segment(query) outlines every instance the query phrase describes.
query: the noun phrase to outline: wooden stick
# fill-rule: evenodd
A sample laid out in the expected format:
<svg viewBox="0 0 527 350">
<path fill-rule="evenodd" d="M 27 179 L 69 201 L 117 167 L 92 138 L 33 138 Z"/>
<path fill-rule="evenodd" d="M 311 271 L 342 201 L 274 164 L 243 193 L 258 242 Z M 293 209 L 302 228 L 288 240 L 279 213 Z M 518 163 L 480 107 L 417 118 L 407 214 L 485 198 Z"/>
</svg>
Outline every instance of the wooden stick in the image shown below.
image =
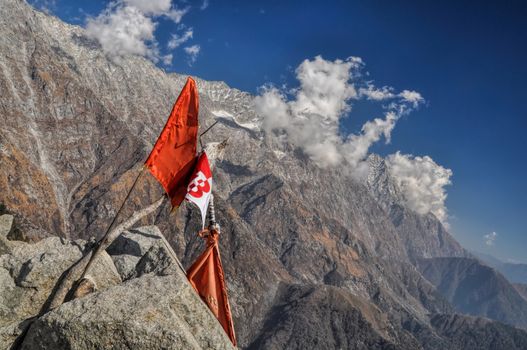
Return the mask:
<svg viewBox="0 0 527 350">
<path fill-rule="evenodd" d="M 48 304 L 44 309 L 44 313 L 49 311 L 61 305 L 64 301 L 75 281 L 82 279 L 85 272 L 90 261 L 93 261 L 94 250 L 92 249 L 70 268 L 56 289 Z M 125 230 L 131 227 L 139 220 L 153 212 L 164 202 L 165 195 L 149 206 L 141 210 L 137 211 L 128 219 L 119 225 L 111 231 L 102 239 L 98 243 L 97 249 L 101 252 L 109 247 L 114 240 Z"/>
</svg>

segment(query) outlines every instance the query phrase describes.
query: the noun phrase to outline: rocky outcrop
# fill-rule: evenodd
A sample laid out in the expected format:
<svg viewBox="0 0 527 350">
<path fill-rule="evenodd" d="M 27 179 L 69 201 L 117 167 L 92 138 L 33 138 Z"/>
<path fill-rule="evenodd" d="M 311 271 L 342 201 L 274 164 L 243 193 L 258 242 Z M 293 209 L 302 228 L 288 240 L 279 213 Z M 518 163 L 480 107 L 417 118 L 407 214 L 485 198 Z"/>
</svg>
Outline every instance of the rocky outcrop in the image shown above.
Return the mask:
<svg viewBox="0 0 527 350">
<path fill-rule="evenodd" d="M 180 270 L 174 269 L 172 273 L 165 276 L 160 276 L 152 273 L 127 281 L 122 284 L 67 303 L 35 321 L 28 330 L 21 349 L 47 349 L 51 350 L 82 349 L 142 349 L 146 350 L 165 349 L 234 349 L 218 322 L 189 284 L 184 273 Z"/>
<path fill-rule="evenodd" d="M 0 246 L 4 247 L 0 259 L 0 348 L 7 348 L 21 333 L 28 322 L 27 320 L 40 314 L 53 290 L 64 271 L 81 258 L 89 244 L 81 240 L 69 241 L 56 237 L 47 238 L 33 244 L 9 240 L 6 235 L 10 230 L 9 226 L 3 225 L 7 222 L 12 222 L 12 218 L 7 218 L 4 214 L 0 219 L 3 224 L 0 240 Z M 104 253 L 94 265 L 94 278 L 97 285 L 100 290 L 119 284 L 121 280 L 108 254 Z"/>
<path fill-rule="evenodd" d="M 0 240 L 13 249 L 0 257 L 0 348 L 7 349 L 16 342 L 19 349 L 156 349 L 233 349 L 232 345 L 218 322 L 187 281 L 185 273 L 171 255 L 156 227 L 144 227 L 123 234 L 110 251 L 115 254 L 111 257 L 105 252 L 95 264 L 92 276 L 97 287 L 97 291 L 81 298 L 72 300 L 45 314 L 40 311 L 63 272 L 80 258 L 87 245 L 83 240 L 70 241 L 56 237 L 42 240 L 34 244 L 7 240 L 3 235 Z M 125 256 L 136 258 L 132 274 L 121 274 L 127 279 L 123 283 L 112 261 L 116 261 Z M 0 217 L 0 223 L 9 221 L 4 216 Z M 4 234 L 9 226 L 1 224 Z"/>
</svg>

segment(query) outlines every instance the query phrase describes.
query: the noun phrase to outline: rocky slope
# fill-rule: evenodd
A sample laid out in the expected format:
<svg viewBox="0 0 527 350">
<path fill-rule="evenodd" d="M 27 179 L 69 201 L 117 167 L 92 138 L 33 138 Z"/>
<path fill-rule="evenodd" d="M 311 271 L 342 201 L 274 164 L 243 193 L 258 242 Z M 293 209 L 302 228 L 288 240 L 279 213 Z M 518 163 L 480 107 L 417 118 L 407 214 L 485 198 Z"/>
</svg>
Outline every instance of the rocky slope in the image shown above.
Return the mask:
<svg viewBox="0 0 527 350">
<path fill-rule="evenodd" d="M 502 261 L 490 255 L 477 252 L 472 253 L 476 256 L 486 264 L 494 268 L 502 273 L 510 282 L 515 283 L 520 283 L 527 284 L 527 264 L 517 263 L 511 263 Z"/>
<path fill-rule="evenodd" d="M 419 260 L 418 265 L 424 277 L 437 287 L 438 291 L 454 305 L 459 312 L 487 317 L 520 327 L 527 328 L 527 302 L 519 290 L 508 281 L 497 271 L 492 268 L 482 264 L 477 259 L 463 258 L 434 258 Z"/>
<path fill-rule="evenodd" d="M 223 160 L 217 163 L 214 173 L 217 211 L 222 228 L 221 249 L 239 342 L 241 348 L 325 348 L 440 349 L 451 340 L 435 330 L 430 315 L 454 312 L 449 303 L 420 273 L 413 264 L 420 258 L 468 255 L 433 215 L 420 215 L 406 208 L 380 157 L 370 157 L 371 172 L 367 183 L 358 182 L 342 169 L 319 169 L 291 144 L 280 144 L 274 136 L 261 131 L 261 118 L 253 111 L 251 95 L 217 82 L 198 80 L 200 95 L 200 120 L 202 129 L 220 121 L 204 138 L 204 143 L 229 139 Z M 65 24 L 55 18 L 36 11 L 21 0 L 5 0 L 0 7 L 0 126 L 0 200 L 16 217 L 17 231 L 9 233 L 11 238 L 36 241 L 48 236 L 59 236 L 70 239 L 99 237 L 112 219 L 159 133 L 186 77 L 175 74 L 167 74 L 146 60 L 135 57 L 124 58 L 117 63 L 107 58 L 96 43 L 87 37 L 81 28 Z M 173 215 L 166 204 L 157 214 L 143 220 L 142 224 L 157 225 L 170 242 L 186 267 L 201 251 L 202 241 L 195 235 L 200 226 L 196 211 L 184 205 Z M 145 172 L 122 217 L 162 196 L 161 187 Z M 129 256 L 115 263 L 126 278 L 137 274 Z M 91 297 L 77 303 L 87 308 L 96 301 Z"/>
</svg>

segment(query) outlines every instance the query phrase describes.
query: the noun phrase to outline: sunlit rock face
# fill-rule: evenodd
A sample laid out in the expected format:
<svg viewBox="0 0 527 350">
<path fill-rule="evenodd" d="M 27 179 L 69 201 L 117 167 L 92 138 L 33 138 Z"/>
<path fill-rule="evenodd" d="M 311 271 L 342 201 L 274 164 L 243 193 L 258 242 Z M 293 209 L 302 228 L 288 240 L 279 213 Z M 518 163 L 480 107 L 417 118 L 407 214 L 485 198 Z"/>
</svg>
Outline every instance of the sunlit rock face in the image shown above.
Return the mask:
<svg viewBox="0 0 527 350">
<path fill-rule="evenodd" d="M 201 131 L 218 122 L 203 138 L 203 145 L 227 141 L 222 157 L 214 161 L 214 188 L 218 218 L 222 227 L 221 250 L 239 343 L 242 348 L 306 348 L 306 342 L 284 339 L 299 329 L 327 340 L 317 348 L 344 347 L 354 349 L 372 348 L 393 349 L 456 349 L 448 336 L 435 332 L 430 314 L 451 314 L 455 308 L 413 266 L 419 258 L 469 256 L 432 214 L 421 215 L 408 208 L 381 157 L 370 156 L 370 175 L 363 182 L 353 178 L 348 169 L 318 167 L 299 149 L 262 130 L 262 120 L 253 109 L 253 96 L 229 87 L 224 82 L 210 82 L 197 79 L 200 96 Z M 5 0 L 0 7 L 0 200 L 14 216 L 19 229 L 11 238 L 36 241 L 48 236 L 61 236 L 69 239 L 99 237 L 104 233 L 137 176 L 141 177 L 124 210 L 123 217 L 163 196 L 161 188 L 147 172 L 140 173 L 142 165 L 160 132 L 186 78 L 177 74 L 168 74 L 143 58 L 129 57 L 114 62 L 105 55 L 96 41 L 89 39 L 82 28 L 65 24 L 56 18 L 36 11 L 23 1 Z M 156 225 L 169 241 L 185 266 L 189 266 L 202 250 L 203 244 L 196 234 L 200 227 L 199 213 L 186 203 L 173 214 L 166 203 L 158 212 L 142 221 L 141 225 Z M 129 257 L 117 263 L 125 279 L 134 275 Z"/>
</svg>

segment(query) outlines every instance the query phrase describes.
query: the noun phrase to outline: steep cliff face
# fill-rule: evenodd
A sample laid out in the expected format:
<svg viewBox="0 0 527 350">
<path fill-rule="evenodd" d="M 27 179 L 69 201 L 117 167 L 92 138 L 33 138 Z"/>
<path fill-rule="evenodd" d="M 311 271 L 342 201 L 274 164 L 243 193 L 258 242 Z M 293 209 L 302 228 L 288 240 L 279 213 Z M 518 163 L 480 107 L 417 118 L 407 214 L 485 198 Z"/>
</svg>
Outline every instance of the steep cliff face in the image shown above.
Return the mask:
<svg viewBox="0 0 527 350">
<path fill-rule="evenodd" d="M 425 333 L 442 345 L 446 340 L 434 333 L 429 314 L 453 312 L 450 305 L 411 263 L 422 257 L 465 256 L 465 252 L 433 215 L 420 215 L 406 208 L 381 158 L 373 158 L 369 183 L 358 182 L 344 170 L 318 168 L 292 145 L 279 143 L 275 137 L 261 131 L 261 118 L 253 111 L 251 95 L 217 82 L 198 80 L 200 95 L 200 123 L 203 130 L 215 122 L 219 122 L 204 138 L 204 143 L 229 139 L 224 159 L 216 164 L 214 175 L 218 216 L 222 227 L 221 248 L 240 347 L 263 348 L 270 346 L 306 347 L 293 329 L 304 329 L 318 339 L 326 338 L 324 347 L 346 346 L 359 349 L 369 345 L 379 348 L 432 349 L 423 338 Z M 26 240 L 55 235 L 71 238 L 99 237 L 110 222 L 157 137 L 186 78 L 176 74 L 167 74 L 144 59 L 131 57 L 114 62 L 107 58 L 96 43 L 88 38 L 81 28 L 65 24 L 54 18 L 34 10 L 23 1 L 5 0 L 0 7 L 0 120 L 0 184 L 3 189 L 0 200 L 13 212 Z M 201 251 L 202 241 L 196 235 L 199 225 L 196 211 L 184 205 L 173 215 L 166 204 L 156 215 L 145 219 L 142 224 L 156 224 L 171 243 L 186 267 Z M 161 187 L 145 172 L 127 206 L 123 216 L 154 201 L 162 195 Z M 313 321 L 328 316 L 331 322 Z"/>
</svg>

